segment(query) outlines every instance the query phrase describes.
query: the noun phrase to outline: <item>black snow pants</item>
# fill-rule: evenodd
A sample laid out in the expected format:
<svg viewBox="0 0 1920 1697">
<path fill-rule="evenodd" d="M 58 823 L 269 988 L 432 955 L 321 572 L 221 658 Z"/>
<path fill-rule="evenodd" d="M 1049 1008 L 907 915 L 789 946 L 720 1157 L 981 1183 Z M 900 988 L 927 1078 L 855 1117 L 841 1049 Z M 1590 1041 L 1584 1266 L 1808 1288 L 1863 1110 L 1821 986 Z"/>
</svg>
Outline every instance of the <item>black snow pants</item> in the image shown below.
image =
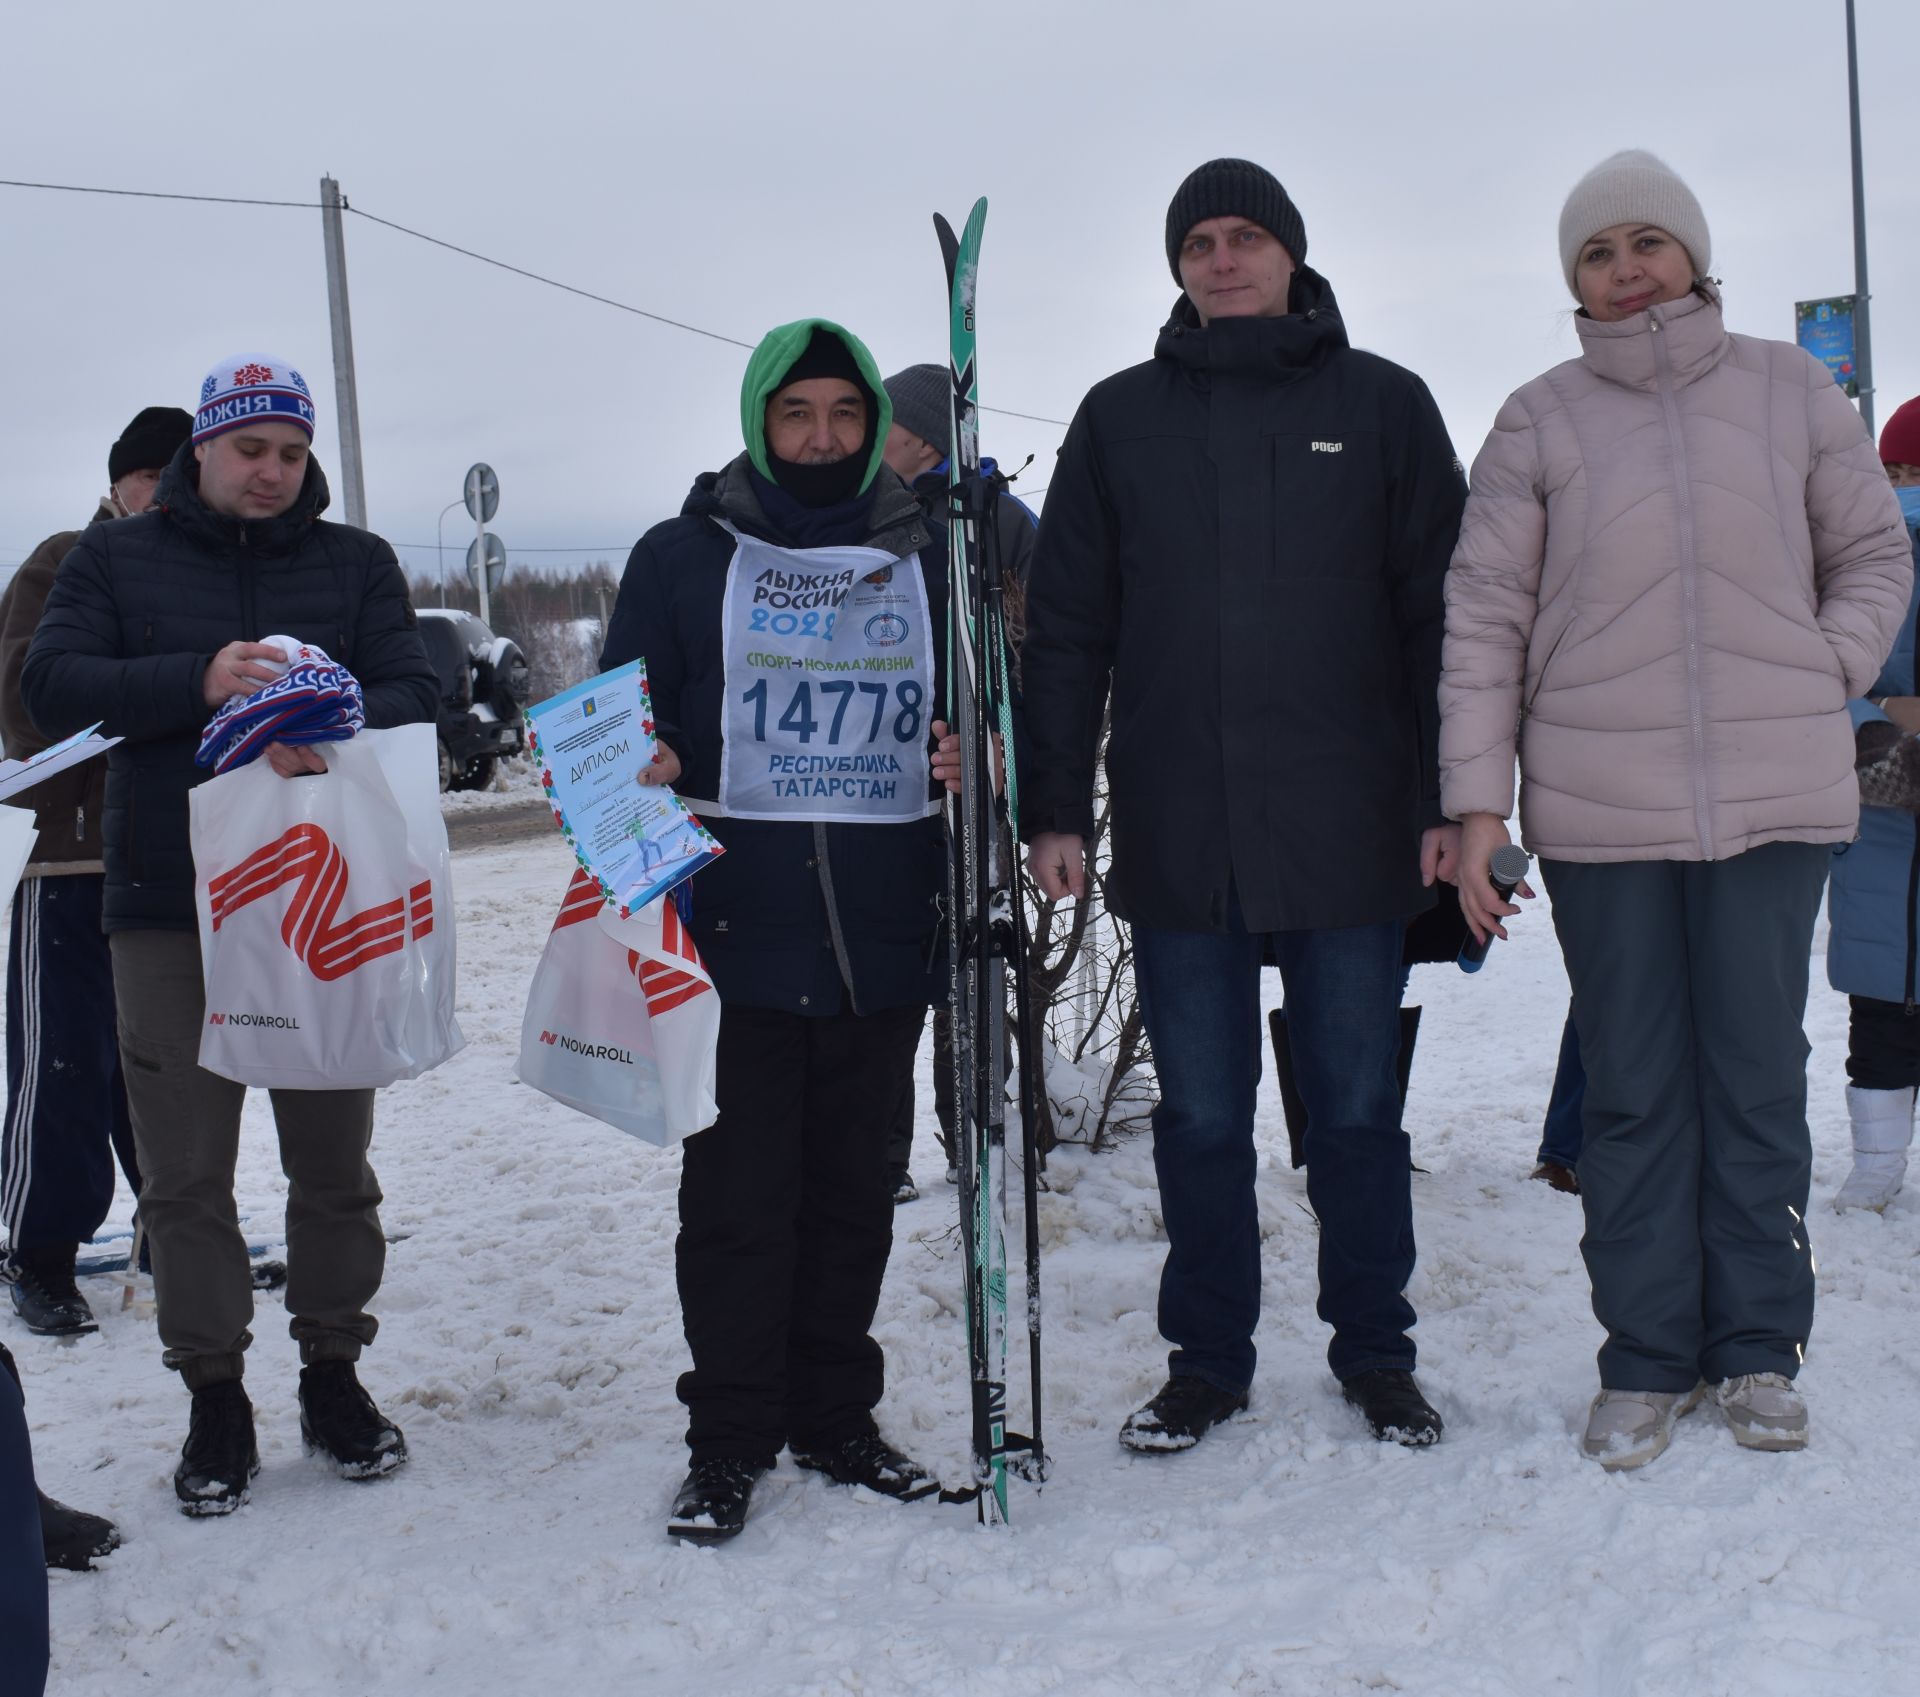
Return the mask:
<svg viewBox="0 0 1920 1697">
<path fill-rule="evenodd" d="M 770 1468 L 783 1446 L 817 1451 L 874 1430 L 873 1413 L 885 1385 L 883 1352 L 869 1334 L 891 1246 L 893 1213 L 885 1153 L 894 1114 L 913 1069 L 924 1006 L 814 1017 L 723 1005 L 717 1060 L 718 1121 L 685 1142 L 676 1265 L 685 1332 L 694 1364 L 676 1388 L 689 1413 L 687 1439 L 693 1462 L 727 1457 Z"/>
</svg>

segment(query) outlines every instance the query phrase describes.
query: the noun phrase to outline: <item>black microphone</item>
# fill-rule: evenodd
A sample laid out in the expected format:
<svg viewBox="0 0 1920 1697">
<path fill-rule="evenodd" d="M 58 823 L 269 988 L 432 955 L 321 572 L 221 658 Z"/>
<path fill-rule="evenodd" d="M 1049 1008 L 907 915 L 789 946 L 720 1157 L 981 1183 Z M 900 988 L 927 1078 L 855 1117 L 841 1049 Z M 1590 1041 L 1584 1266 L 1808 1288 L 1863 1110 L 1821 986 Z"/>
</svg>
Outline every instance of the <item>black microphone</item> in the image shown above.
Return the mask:
<svg viewBox="0 0 1920 1697">
<path fill-rule="evenodd" d="M 1507 902 L 1530 868 L 1531 858 L 1519 845 L 1509 843 L 1495 850 L 1489 861 L 1489 881 L 1500 902 Z M 1457 954 L 1457 963 L 1462 971 L 1470 973 L 1479 971 L 1495 938 L 1491 931 L 1483 941 L 1470 933 Z"/>
</svg>

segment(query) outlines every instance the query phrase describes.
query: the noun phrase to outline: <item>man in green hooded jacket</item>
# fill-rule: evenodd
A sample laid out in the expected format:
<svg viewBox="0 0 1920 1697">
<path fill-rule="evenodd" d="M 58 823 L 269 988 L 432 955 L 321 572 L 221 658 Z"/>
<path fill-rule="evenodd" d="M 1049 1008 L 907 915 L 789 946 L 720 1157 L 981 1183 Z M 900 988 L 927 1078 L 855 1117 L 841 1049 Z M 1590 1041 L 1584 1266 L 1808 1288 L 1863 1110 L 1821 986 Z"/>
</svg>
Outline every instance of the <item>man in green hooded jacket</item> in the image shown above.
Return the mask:
<svg viewBox="0 0 1920 1697">
<path fill-rule="evenodd" d="M 711 1543 L 741 1530 L 754 1483 L 787 1446 L 800 1467 L 908 1501 L 937 1488 L 925 1471 L 880 1438 L 873 1415 L 883 1390 L 883 1353 L 869 1334 L 891 1245 L 892 1211 L 885 1154 L 891 1110 L 910 1076 L 925 1009 L 935 997 L 945 839 L 931 768 L 945 549 L 911 492 L 881 460 L 891 411 L 873 358 L 855 336 L 824 320 L 807 319 L 772 330 L 752 355 L 742 387 L 743 454 L 697 480 L 680 516 L 652 528 L 631 552 L 601 665 L 645 659 L 660 751 L 648 779 L 674 785 L 727 850 L 688 884 L 689 924 L 721 997 L 716 1124 L 685 1143 L 676 1267 L 692 1370 L 679 1380 L 692 1465 L 667 1526 L 672 1535 Z"/>
</svg>

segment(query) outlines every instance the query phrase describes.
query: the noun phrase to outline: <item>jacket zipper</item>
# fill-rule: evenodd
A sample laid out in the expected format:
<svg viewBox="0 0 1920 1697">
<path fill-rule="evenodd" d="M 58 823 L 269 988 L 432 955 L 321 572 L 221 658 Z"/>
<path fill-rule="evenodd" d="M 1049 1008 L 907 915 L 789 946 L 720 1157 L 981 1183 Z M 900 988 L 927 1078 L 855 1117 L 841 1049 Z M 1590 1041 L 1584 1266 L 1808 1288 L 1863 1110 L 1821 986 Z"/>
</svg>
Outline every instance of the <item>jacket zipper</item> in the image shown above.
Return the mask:
<svg viewBox="0 0 1920 1697">
<path fill-rule="evenodd" d="M 1696 827 L 1703 859 L 1712 860 L 1714 856 L 1707 777 L 1703 710 L 1700 685 L 1698 570 L 1687 457 L 1662 323 L 1656 314 L 1650 321 L 1658 385 L 1676 473 L 1676 495 L 1683 593 L 1683 622 L 1685 634 Z"/>
</svg>

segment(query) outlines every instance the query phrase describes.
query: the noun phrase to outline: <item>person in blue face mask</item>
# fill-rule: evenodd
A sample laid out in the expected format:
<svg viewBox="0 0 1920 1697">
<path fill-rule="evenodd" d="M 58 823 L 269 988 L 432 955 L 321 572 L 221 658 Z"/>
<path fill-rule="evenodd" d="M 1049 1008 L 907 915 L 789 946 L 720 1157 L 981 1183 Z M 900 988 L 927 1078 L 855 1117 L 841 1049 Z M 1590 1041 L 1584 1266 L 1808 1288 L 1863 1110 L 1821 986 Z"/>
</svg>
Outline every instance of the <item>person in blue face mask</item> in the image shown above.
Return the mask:
<svg viewBox="0 0 1920 1697">
<path fill-rule="evenodd" d="M 1847 1101 L 1854 1153 L 1853 1171 L 1833 1200 L 1836 1210 L 1866 1209 L 1882 1213 L 1902 1187 L 1914 1132 L 1916 1089 L 1920 1084 L 1920 823 L 1913 814 L 1882 807 L 1863 807 L 1859 839 L 1836 850 L 1829 888 L 1828 978 L 1831 986 L 1850 997 Z M 1848 703 L 1856 728 L 1887 720 L 1908 736 L 1920 733 L 1920 699 L 1914 674 L 1919 587 L 1891 655 L 1867 697 Z M 1904 403 L 1888 420 L 1880 439 L 1880 458 L 1896 490 L 1920 561 L 1920 397 Z"/>
</svg>

